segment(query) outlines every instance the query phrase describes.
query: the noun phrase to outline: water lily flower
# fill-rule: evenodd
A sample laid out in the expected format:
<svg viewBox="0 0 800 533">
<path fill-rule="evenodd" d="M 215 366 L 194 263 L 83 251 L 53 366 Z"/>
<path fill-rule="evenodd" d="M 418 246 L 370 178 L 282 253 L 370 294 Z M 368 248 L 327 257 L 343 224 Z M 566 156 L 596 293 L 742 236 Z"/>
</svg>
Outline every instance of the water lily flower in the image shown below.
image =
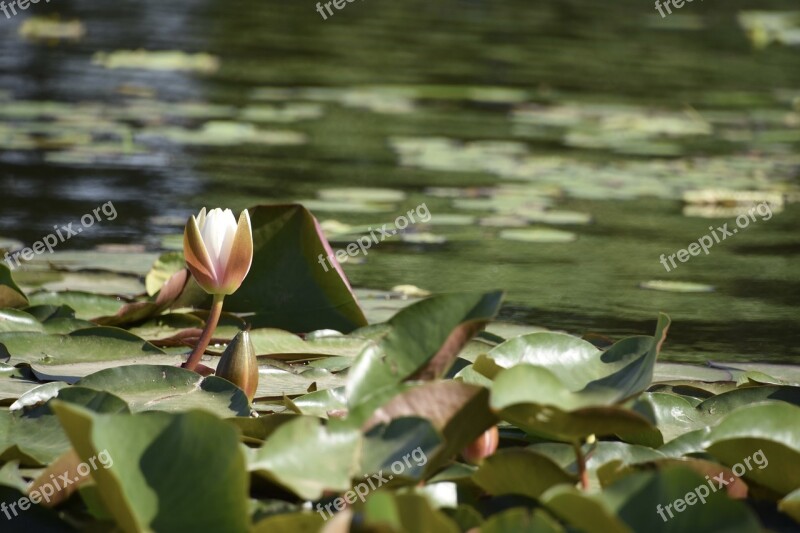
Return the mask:
<svg viewBox="0 0 800 533">
<path fill-rule="evenodd" d="M 187 223 L 184 236 L 184 252 L 188 268 L 200 286 L 208 293 L 228 295 L 234 293 L 240 286 L 250 269 L 253 257 L 253 244 L 251 223 L 248 210 L 242 211 L 238 223 L 230 209 L 212 209 L 207 215 L 204 207 L 197 217 L 191 216 Z"/>
<path fill-rule="evenodd" d="M 188 370 L 195 370 L 210 341 L 221 315 L 224 297 L 235 292 L 241 285 L 251 267 L 254 253 L 253 248 L 252 228 L 248 211 L 244 210 L 240 215 L 238 223 L 230 209 L 212 209 L 208 213 L 204 207 L 197 216 L 191 216 L 187 222 L 184 237 L 184 254 L 187 266 L 200 287 L 213 296 L 213 302 L 205 328 L 194 350 L 184 365 Z"/>
</svg>

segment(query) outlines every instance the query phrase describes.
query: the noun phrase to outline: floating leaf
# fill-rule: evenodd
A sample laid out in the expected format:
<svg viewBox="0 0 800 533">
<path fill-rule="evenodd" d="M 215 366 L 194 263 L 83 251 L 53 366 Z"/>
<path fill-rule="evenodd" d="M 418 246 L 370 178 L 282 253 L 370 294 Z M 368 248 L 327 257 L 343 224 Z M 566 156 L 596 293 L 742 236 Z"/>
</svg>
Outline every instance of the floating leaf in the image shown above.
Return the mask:
<svg viewBox="0 0 800 533">
<path fill-rule="evenodd" d="M 415 304 L 401 311 L 389 321 L 390 331 L 375 345 L 367 346 L 354 363 L 349 374 L 347 389 L 350 404 L 355 405 L 386 388 L 390 388 L 407 378 L 431 379 L 443 376 L 452 365 L 461 348 L 496 314 L 503 296 L 503 292 L 491 292 L 483 294 L 460 294 L 436 296 Z"/>
<path fill-rule="evenodd" d="M 557 521 L 541 510 L 536 510 L 532 512 L 523 508 L 514 508 L 504 511 L 498 512 L 490 516 L 480 528 L 480 533 L 504 533 L 510 531 L 521 533 L 561 533 L 565 531 Z"/>
<path fill-rule="evenodd" d="M 741 11 L 738 16 L 739 22 L 756 49 L 764 49 L 772 43 L 788 45 L 800 45 L 800 12 L 794 11 L 781 12 L 775 11 Z"/>
<path fill-rule="evenodd" d="M 79 330 L 66 335 L 57 335 L 28 332 L 12 332 L 0 333 L 0 342 L 9 353 L 14 364 L 22 362 L 49 365 L 71 363 L 108 361 L 152 355 L 160 355 L 164 352 L 140 338 L 124 330 L 113 328 L 96 327 Z"/>
<path fill-rule="evenodd" d="M 156 413 L 125 415 L 96 415 L 82 408 L 58 402 L 53 407 L 81 459 L 85 462 L 103 452 L 114 461 L 110 468 L 98 468 L 92 472 L 102 502 L 122 530 L 131 533 L 142 531 L 219 530 L 233 533 L 248 531 L 247 513 L 248 481 L 245 470 L 245 459 L 239 443 L 238 431 L 207 412 L 192 412 L 176 414 Z"/>
<path fill-rule="evenodd" d="M 722 421 L 709 432 L 704 444 L 710 454 L 729 466 L 739 464 L 759 453 L 763 455 L 761 460 L 753 459 L 749 468 L 742 467 L 744 478 L 769 488 L 781 495 L 786 495 L 800 487 L 800 470 L 785 468 L 769 468 L 769 465 L 792 465 L 800 461 L 800 407 L 780 402 L 765 402 L 743 407 L 726 416 Z"/>
<path fill-rule="evenodd" d="M 63 39 L 66 40 L 79 40 L 85 35 L 86 31 L 84 24 L 78 20 L 61 20 L 34 16 L 24 20 L 19 28 L 18 33 L 21 37 L 31 40 L 45 40 L 50 41 Z"/>
<path fill-rule="evenodd" d="M 782 499 L 778 505 L 779 510 L 791 516 L 796 522 L 800 523 L 800 489 L 797 489 Z"/>
<path fill-rule="evenodd" d="M 590 435 L 607 436 L 615 435 L 630 442 L 653 446 L 661 444 L 661 437 L 652 426 L 652 422 L 643 416 L 627 409 L 613 405 L 614 397 L 600 391 L 581 393 L 573 393 L 553 374 L 545 368 L 522 364 L 501 372 L 496 376 L 492 385 L 491 405 L 499 417 L 514 424 L 532 435 L 560 441 L 576 442 Z M 529 383 L 537 383 L 537 387 L 532 389 Z"/>
<path fill-rule="evenodd" d="M 575 241 L 577 238 L 577 234 L 561 230 L 538 228 L 524 229 L 508 229 L 500 232 L 499 237 L 502 239 L 517 241 L 537 243 L 566 243 Z"/>
<path fill-rule="evenodd" d="M 5 425 L 5 442 L 0 439 L 0 460 L 18 460 L 27 465 L 45 465 L 56 459 L 69 449 L 69 442 L 52 409 L 53 400 L 46 403 L 11 412 L 0 412 L 0 429 Z M 113 395 L 76 387 L 69 387 L 58 390 L 59 400 L 83 406 L 98 412 L 111 413 L 128 412 L 128 407 L 123 401 Z"/>
<path fill-rule="evenodd" d="M 148 365 L 132 365 L 106 369 L 90 375 L 80 380 L 76 385 L 102 391 L 112 392 L 126 401 L 133 411 L 156 410 L 176 412 L 194 409 L 205 410 L 222 417 L 237 416 L 247 416 L 250 412 L 247 399 L 241 390 L 226 380 L 213 376 L 204 378 L 195 372 L 170 366 Z"/>
<path fill-rule="evenodd" d="M 655 531 L 673 532 L 722 530 L 754 533 L 760 529 L 757 519 L 742 503 L 726 497 L 724 491 L 710 493 L 703 504 L 696 495 L 689 506 L 684 498 L 706 482 L 703 477 L 685 468 L 674 468 L 663 471 L 632 474 L 616 482 L 599 495 L 586 495 L 571 487 L 555 487 L 543 495 L 541 499 L 545 508 L 570 525 L 588 533 Z M 683 500 L 683 511 L 679 512 L 673 507 L 667 510 L 667 505 L 673 505 L 679 499 Z"/>
<path fill-rule="evenodd" d="M 171 277 L 179 271 L 185 268 L 185 261 L 182 253 L 178 252 L 168 252 L 160 256 L 153 265 L 152 269 L 148 273 L 145 279 L 146 290 L 148 295 L 154 296 Z"/>
<path fill-rule="evenodd" d="M 678 282 L 658 280 L 654 280 L 640 283 L 639 287 L 643 289 L 671 292 L 684 293 L 700 293 L 713 292 L 715 291 L 715 287 L 711 285 L 688 282 Z"/>
<path fill-rule="evenodd" d="M 138 69 L 168 71 L 194 71 L 204 73 L 214 73 L 219 69 L 220 63 L 217 57 L 204 53 L 190 54 L 180 51 L 151 51 L 141 50 L 131 51 L 121 50 L 112 53 L 98 52 L 92 57 L 92 63 L 111 69 Z"/>
<path fill-rule="evenodd" d="M 273 515 L 266 518 L 256 523 L 251 530 L 252 533 L 312 533 L 323 530 L 322 529 L 326 521 L 317 513 L 301 512 L 303 513 L 288 513 Z"/>
<path fill-rule="evenodd" d="M 26 312 L 14 309 L 0 309 L 0 332 L 9 332 L 13 331 L 26 332 L 33 332 L 44 333 L 44 327 L 42 323 L 34 317 Z"/>
<path fill-rule="evenodd" d="M 256 313 L 247 320 L 255 327 L 274 327 L 296 332 L 327 328 L 348 332 L 367 323 L 338 264 L 327 272 L 318 259 L 330 255 L 332 251 L 320 231 L 317 222 L 305 208 L 295 205 L 283 206 L 261 206 L 250 209 L 254 242 L 254 256 L 251 272 L 237 292 L 226 299 L 226 310 L 230 312 L 243 312 Z"/>
<path fill-rule="evenodd" d="M 459 451 L 472 442 L 497 421 L 488 406 L 488 393 L 486 389 L 468 384 L 446 380 L 425 383 L 421 385 L 408 387 L 373 412 L 373 407 L 371 403 L 363 405 L 349 415 L 346 421 L 351 424 L 359 424 L 371 413 L 362 426 L 367 431 L 379 424 L 390 424 L 395 419 L 407 417 L 420 417 L 429 420 L 435 429 L 444 436 L 444 445 L 435 457 L 430 457 L 429 471 L 447 461 Z"/>
<path fill-rule="evenodd" d="M 249 462 L 249 470 L 306 499 L 319 499 L 326 490 L 344 491 L 351 487 L 351 480 L 358 472 L 358 453 L 362 438 L 360 432 L 340 426 L 325 427 L 319 419 L 311 417 L 299 417 L 282 425 L 274 431 L 263 445 L 252 453 Z"/>
<path fill-rule="evenodd" d="M 358 202 L 395 203 L 403 201 L 406 197 L 406 193 L 400 190 L 381 188 L 341 188 L 337 189 L 323 189 L 317 192 L 319 198 L 326 201 L 347 202 L 353 201 Z"/>
<path fill-rule="evenodd" d="M 425 496 L 410 493 L 406 494 L 391 493 L 383 491 L 372 494 L 364 506 L 359 521 L 369 527 L 392 527 L 394 531 L 424 531 L 448 533 L 458 533 L 459 529 L 453 521 L 441 512 L 433 508 Z"/>
<path fill-rule="evenodd" d="M 473 476 L 474 481 L 483 489 L 493 495 L 516 494 L 535 499 L 539 498 L 545 491 L 558 484 L 566 484 L 572 487 L 577 481 L 577 477 L 568 474 L 551 459 L 534 451 L 525 449 L 509 449 L 499 451 L 487 458 Z"/>
<path fill-rule="evenodd" d="M 114 315 L 126 304 L 118 297 L 100 295 L 78 291 L 68 291 L 58 292 L 44 291 L 32 294 L 30 298 L 30 304 L 36 306 L 44 305 L 57 306 L 67 306 L 71 308 L 77 318 L 87 320 L 103 315 Z"/>
</svg>

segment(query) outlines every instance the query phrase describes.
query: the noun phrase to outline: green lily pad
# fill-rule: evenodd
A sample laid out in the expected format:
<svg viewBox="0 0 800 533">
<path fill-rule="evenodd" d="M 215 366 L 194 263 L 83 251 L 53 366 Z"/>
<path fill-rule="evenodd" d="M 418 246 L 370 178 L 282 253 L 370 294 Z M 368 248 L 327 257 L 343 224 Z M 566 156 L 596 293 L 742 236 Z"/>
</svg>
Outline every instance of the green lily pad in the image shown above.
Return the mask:
<svg viewBox="0 0 800 533">
<path fill-rule="evenodd" d="M 6 375 L 0 374 L 0 405 L 7 405 L 16 400 L 28 392 L 40 386 L 41 383 L 24 379 L 5 376 Z"/>
<path fill-rule="evenodd" d="M 545 512 L 541 510 L 530 511 L 522 508 L 514 508 L 508 510 L 495 513 L 488 518 L 485 523 L 480 526 L 480 533 L 504 533 L 509 531 L 513 531 L 519 533 L 561 533 L 565 531 L 558 522 Z"/>
<path fill-rule="evenodd" d="M 639 287 L 645 289 L 669 292 L 686 293 L 703 293 L 715 291 L 715 287 L 710 285 L 688 282 L 654 280 L 640 283 Z"/>
<path fill-rule="evenodd" d="M 118 297 L 75 291 L 54 292 L 50 291 L 43 291 L 32 294 L 30 298 L 30 305 L 41 305 L 68 306 L 74 310 L 77 318 L 85 320 L 89 320 L 95 317 L 106 315 L 114 315 L 127 303 Z"/>
<path fill-rule="evenodd" d="M 200 129 L 191 130 L 173 126 L 163 127 L 152 127 L 143 131 L 140 135 L 143 139 L 164 140 L 182 145 L 209 146 L 232 146 L 244 144 L 288 146 L 303 145 L 306 141 L 306 137 L 302 134 L 297 132 L 284 130 L 268 130 L 262 129 L 251 123 L 222 120 L 213 120 L 205 123 Z"/>
<path fill-rule="evenodd" d="M 38 262 L 71 271 L 90 270 L 105 270 L 113 272 L 135 274 L 142 276 L 146 275 L 157 258 L 158 254 L 143 252 L 119 252 L 102 254 L 95 251 L 57 251 L 46 256 L 36 256 L 32 263 L 36 264 Z M 74 109 L 69 107 L 67 112 L 74 115 Z"/>
<path fill-rule="evenodd" d="M 434 531 L 444 533 L 458 533 L 459 529 L 453 521 L 441 512 L 433 508 L 426 497 L 414 493 L 400 494 L 383 491 L 372 493 L 363 508 L 359 521 L 368 527 L 392 527 L 392 531 Z"/>
<path fill-rule="evenodd" d="M 133 334 L 117 328 L 95 327 L 75 331 L 66 335 L 56 335 L 28 332 L 12 332 L 0 333 L 0 342 L 10 354 L 12 363 L 34 363 L 42 365 L 50 365 L 70 363 L 109 361 L 152 355 L 164 355 L 163 351 Z"/>
<path fill-rule="evenodd" d="M 491 406 L 498 416 L 532 435 L 559 441 L 576 442 L 590 435 L 611 436 L 615 435 L 628 442 L 656 446 L 662 443 L 661 436 L 653 426 L 651 421 L 640 414 L 613 404 L 615 398 L 601 391 L 573 393 L 552 373 L 545 368 L 523 364 L 501 372 L 496 376 L 492 385 Z M 531 388 L 529 383 L 537 383 L 537 388 Z"/>
<path fill-rule="evenodd" d="M 172 277 L 177 272 L 187 267 L 182 253 L 178 252 L 168 252 L 158 257 L 151 270 L 146 274 L 145 281 L 146 291 L 149 296 L 153 296 L 159 291 L 166 281 Z"/>
<path fill-rule="evenodd" d="M 682 513 L 671 507 L 668 512 L 666 507 L 694 492 L 697 487 L 705 485 L 706 479 L 686 468 L 673 468 L 662 471 L 632 474 L 616 482 L 599 495 L 586 495 L 571 487 L 555 487 L 543 495 L 541 499 L 546 508 L 568 524 L 588 533 L 648 531 L 672 532 L 721 530 L 753 533 L 761 530 L 757 520 L 744 504 L 728 498 L 723 491 L 712 493 L 706 497 L 706 503 L 702 505 L 696 494 L 691 506 L 684 501 Z"/>
<path fill-rule="evenodd" d="M 322 530 L 325 523 L 324 518 L 317 513 L 301 512 L 303 513 L 288 513 L 273 515 L 257 522 L 251 530 L 251 533 L 314 533 Z"/>
<path fill-rule="evenodd" d="M 243 108 L 238 116 L 243 120 L 254 122 L 266 122 L 289 123 L 321 118 L 324 114 L 324 108 L 322 105 L 306 103 L 289 103 L 279 106 L 256 105 Z"/>
<path fill-rule="evenodd" d="M 572 487 L 577 481 L 577 477 L 566 473 L 561 467 L 548 457 L 524 448 L 501 450 L 486 459 L 473 476 L 473 480 L 483 489 L 490 494 L 494 495 L 515 494 L 537 499 L 547 490 L 559 484 L 566 484 Z"/>
<path fill-rule="evenodd" d="M 797 489 L 785 497 L 780 501 L 778 506 L 779 510 L 791 516 L 796 522 L 800 523 L 800 489 Z"/>
<path fill-rule="evenodd" d="M 656 360 L 669 328 L 670 320 L 666 315 L 660 314 L 654 337 L 636 336 L 620 340 L 603 353 L 589 342 L 565 334 L 546 332 L 529 334 L 509 340 L 497 346 L 476 361 L 476 370 L 488 372 L 486 376 L 492 378 L 499 368 L 507 368 L 522 363 L 540 366 L 551 373 L 569 390 L 598 398 L 603 395 L 618 401 L 637 395 L 646 389 L 652 381 Z"/>
<path fill-rule="evenodd" d="M 203 53 L 190 54 L 180 51 L 172 51 L 120 50 L 111 53 L 97 52 L 92 58 L 92 63 L 108 69 L 134 69 L 164 71 L 191 71 L 203 73 L 214 73 L 219 69 L 220 63 L 218 57 Z"/>
<path fill-rule="evenodd" d="M 774 491 L 783 496 L 792 492 L 800 486 L 800 471 L 793 468 L 770 468 L 769 465 L 792 465 L 800 462 L 800 407 L 781 402 L 770 401 L 742 407 L 726 416 L 708 434 L 704 444 L 710 454 L 729 466 L 741 465 L 744 479 L 757 483 Z M 757 462 L 766 464 L 757 465 L 754 457 L 749 469 L 743 461 L 752 457 L 757 453 L 761 453 L 764 458 Z"/>
<path fill-rule="evenodd" d="M 288 407 L 300 414 L 316 416 L 322 418 L 327 418 L 331 412 L 346 412 L 347 405 L 344 387 L 339 387 L 315 391 L 292 399 Z"/>
<path fill-rule="evenodd" d="M 508 240 L 536 243 L 567 243 L 577 240 L 577 234 L 561 230 L 541 228 L 526 228 L 524 229 L 510 229 L 504 230 L 499 233 L 499 238 Z"/>
<path fill-rule="evenodd" d="M 399 312 L 387 323 L 391 328 L 376 345 L 368 345 L 357 358 L 350 370 L 347 387 L 349 405 L 355 405 L 413 376 L 423 379 L 430 379 L 443 376 L 452 365 L 460 350 L 498 312 L 503 292 L 489 292 L 484 294 L 459 294 L 436 296 L 417 303 Z"/>
<path fill-rule="evenodd" d="M 584 225 L 589 224 L 592 220 L 591 215 L 584 213 L 569 211 L 562 211 L 553 210 L 536 213 L 532 213 L 525 216 L 528 222 L 557 225 Z"/>
<path fill-rule="evenodd" d="M 20 241 L 16 239 L 12 239 L 3 237 L 0 237 L 0 250 L 7 251 L 11 251 L 23 248 L 24 244 Z"/>
<path fill-rule="evenodd" d="M 278 329 L 266 328 L 251 329 L 250 336 L 257 355 L 287 361 L 300 360 L 318 357 L 330 357 L 339 356 L 354 357 L 363 350 L 366 345 L 371 343 L 370 340 L 353 336 L 346 336 L 340 335 L 304 340 L 292 333 Z"/>
<path fill-rule="evenodd" d="M 137 277 L 127 274 L 121 274 L 110 272 L 63 272 L 58 280 L 50 281 L 43 283 L 39 286 L 42 290 L 55 292 L 62 291 L 73 291 L 77 292 L 86 291 L 98 295 L 123 295 L 128 297 L 138 295 L 143 291 L 144 287 Z"/>
<path fill-rule="evenodd" d="M 626 466 L 639 464 L 665 458 L 664 454 L 657 450 L 644 446 L 634 445 L 621 442 L 613 442 L 599 441 L 592 445 L 584 445 L 583 452 L 586 458 L 586 470 L 588 474 L 591 489 L 597 490 L 601 488 L 597 470 L 613 461 Z M 559 443 L 540 443 L 531 445 L 527 449 L 548 457 L 564 470 L 573 476 L 579 475 L 575 448 L 571 445 Z"/>
<path fill-rule="evenodd" d="M 77 385 L 82 387 L 111 392 L 125 400 L 134 412 L 154 410 L 174 412 L 187 411 L 193 409 L 204 410 L 222 417 L 239 416 L 247 416 L 250 412 L 247 398 L 241 390 L 226 380 L 213 376 L 204 378 L 196 373 L 180 368 L 170 366 L 148 365 L 131 365 L 106 369 L 81 379 Z"/>
<path fill-rule="evenodd" d="M 123 531 L 165 531 L 214 530 L 234 533 L 248 531 L 248 481 L 237 429 L 205 412 L 98 415 L 80 407 L 56 402 L 53 407 L 79 456 L 85 462 L 103 452 L 113 461 L 108 468 L 98 468 L 92 472 L 102 503 Z"/>
<path fill-rule="evenodd" d="M 226 298 L 225 307 L 226 311 L 256 313 L 247 320 L 255 327 L 273 327 L 295 332 L 301 332 L 319 329 L 335 329 L 346 333 L 367 323 L 340 268 L 335 264 L 326 271 L 317 258 L 333 254 L 316 221 L 306 209 L 297 205 L 282 206 L 261 206 L 250 209 L 254 242 L 254 258 L 250 274 L 236 293 Z"/>
<path fill-rule="evenodd" d="M 400 190 L 381 188 L 340 188 L 338 189 L 324 189 L 317 192 L 318 196 L 321 200 L 330 201 L 345 202 L 354 201 L 359 202 L 396 203 L 405 200 L 406 196 L 405 192 Z"/>
<path fill-rule="evenodd" d="M 362 439 L 360 432 L 340 426 L 324 426 L 321 420 L 313 417 L 298 417 L 278 427 L 260 448 L 253 450 L 249 458 L 248 469 L 262 477 L 306 499 L 319 499 L 326 490 L 343 491 L 351 488 L 351 481 L 359 471 L 358 456 Z"/>
<path fill-rule="evenodd" d="M 394 478 L 401 477 L 417 481 L 422 480 L 429 457 L 434 457 L 443 445 L 443 438 L 435 428 L 432 422 L 426 419 L 409 417 L 410 418 L 396 418 L 387 424 L 379 424 L 364 435 L 361 465 L 361 475 L 369 475 L 385 471 Z"/>
<path fill-rule="evenodd" d="M 762 49 L 773 43 L 800 46 L 800 12 L 796 11 L 779 12 L 775 11 L 741 11 L 738 16 L 739 22 L 755 48 Z"/>
<path fill-rule="evenodd" d="M 783 401 L 800 407 L 800 388 L 785 386 L 756 386 L 737 389 L 711 397 L 695 405 L 682 396 L 664 393 L 646 393 L 639 400 L 649 405 L 658 427 L 667 442 L 686 433 L 716 425 L 722 418 L 740 408 L 762 401 Z"/>
<path fill-rule="evenodd" d="M 44 333 L 44 327 L 42 323 L 30 314 L 16 309 L 0 309 L 0 332 L 9 332 L 13 331 L 26 332 L 33 332 Z"/>
<path fill-rule="evenodd" d="M 0 428 L 4 428 L 3 436 L 0 440 L 0 461 L 17 460 L 26 465 L 45 465 L 53 461 L 69 449 L 70 443 L 52 409 L 54 399 L 45 403 L 13 411 L 0 411 Z M 60 401 L 83 406 L 94 411 L 106 413 L 120 413 L 128 412 L 128 407 L 123 401 L 112 395 L 75 387 L 69 387 L 58 390 Z"/>
<path fill-rule="evenodd" d="M 420 385 L 407 385 L 387 401 L 382 398 L 376 398 L 365 404 L 360 405 L 349 413 L 345 423 L 368 430 L 380 424 L 390 424 L 398 418 L 419 417 L 429 420 L 437 431 L 444 436 L 443 445 L 436 455 L 428 458 L 430 464 L 426 467 L 431 471 L 449 461 L 457 453 L 476 439 L 496 422 L 495 416 L 491 413 L 488 403 L 488 392 L 485 388 L 449 380 L 424 382 Z"/>
<path fill-rule="evenodd" d="M 256 399 L 274 398 L 278 399 L 287 396 L 298 396 L 316 390 L 325 390 L 344 386 L 346 377 L 335 374 L 323 369 L 288 370 L 264 363 L 261 359 L 259 367 L 259 384 L 255 395 Z M 208 366 L 216 366 L 216 360 Z"/>
<path fill-rule="evenodd" d="M 78 20 L 61 20 L 37 16 L 33 16 L 25 20 L 19 27 L 18 34 L 22 37 L 34 41 L 45 41 L 52 42 L 55 40 L 79 40 L 84 37 L 86 30 L 84 23 Z"/>
</svg>

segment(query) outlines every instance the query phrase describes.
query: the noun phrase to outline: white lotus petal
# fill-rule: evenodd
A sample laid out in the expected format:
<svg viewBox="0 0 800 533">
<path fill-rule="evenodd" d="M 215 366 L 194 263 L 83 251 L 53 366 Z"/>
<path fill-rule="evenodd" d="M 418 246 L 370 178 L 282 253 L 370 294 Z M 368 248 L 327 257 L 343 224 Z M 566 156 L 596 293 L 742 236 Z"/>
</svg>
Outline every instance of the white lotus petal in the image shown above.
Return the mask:
<svg viewBox="0 0 800 533">
<path fill-rule="evenodd" d="M 218 279 L 222 279 L 223 274 L 225 271 L 225 262 L 222 261 L 222 255 L 225 248 L 225 241 L 231 227 L 234 234 L 236 231 L 236 220 L 233 216 L 233 212 L 229 209 L 223 210 L 219 208 L 210 210 L 206 216 L 205 224 L 199 229 L 203 237 L 203 241 L 213 264 L 215 273 Z M 230 245 L 229 243 L 225 255 L 225 261 L 230 254 Z"/>
<path fill-rule="evenodd" d="M 226 209 L 224 213 L 224 235 L 220 250 L 219 260 L 224 269 L 227 269 L 228 262 L 235 239 L 236 232 L 238 225 L 234 215 L 230 209 Z"/>
</svg>

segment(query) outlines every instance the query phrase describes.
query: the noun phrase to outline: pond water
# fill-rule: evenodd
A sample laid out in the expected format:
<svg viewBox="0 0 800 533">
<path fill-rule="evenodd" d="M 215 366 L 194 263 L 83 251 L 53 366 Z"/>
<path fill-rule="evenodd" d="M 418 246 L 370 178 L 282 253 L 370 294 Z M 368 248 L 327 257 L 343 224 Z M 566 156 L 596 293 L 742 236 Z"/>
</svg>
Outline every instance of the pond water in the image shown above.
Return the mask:
<svg viewBox="0 0 800 533">
<path fill-rule="evenodd" d="M 416 224 L 344 265 L 355 286 L 385 290 L 401 283 L 436 292 L 501 288 L 508 290 L 503 319 L 582 334 L 590 331 L 615 337 L 651 333 L 659 310 L 674 318 L 664 357 L 674 360 L 796 361 L 800 353 L 798 326 L 800 228 L 800 51 L 796 7 L 792 1 L 694 2 L 662 19 L 650 2 L 569 0 L 465 0 L 354 2 L 324 20 L 311 1 L 258 0 L 97 3 L 84 0 L 42 2 L 0 23 L 0 236 L 29 243 L 111 200 L 119 215 L 68 242 L 69 249 L 90 249 L 102 243 L 134 243 L 152 250 L 172 247 L 186 217 L 203 205 L 241 208 L 260 203 L 302 201 L 323 221 L 335 244 L 344 244 L 361 229 L 380 226 L 424 202 L 431 215 L 430 224 Z M 668 272 L 660 261 L 726 223 L 733 230 L 738 212 L 725 198 L 742 199 L 731 191 L 757 191 L 753 201 L 770 200 L 770 217 L 755 215 L 737 233 Z M 711 190 L 712 206 L 684 195 Z M 769 10 L 779 14 L 768 18 L 752 10 Z"/>
</svg>

